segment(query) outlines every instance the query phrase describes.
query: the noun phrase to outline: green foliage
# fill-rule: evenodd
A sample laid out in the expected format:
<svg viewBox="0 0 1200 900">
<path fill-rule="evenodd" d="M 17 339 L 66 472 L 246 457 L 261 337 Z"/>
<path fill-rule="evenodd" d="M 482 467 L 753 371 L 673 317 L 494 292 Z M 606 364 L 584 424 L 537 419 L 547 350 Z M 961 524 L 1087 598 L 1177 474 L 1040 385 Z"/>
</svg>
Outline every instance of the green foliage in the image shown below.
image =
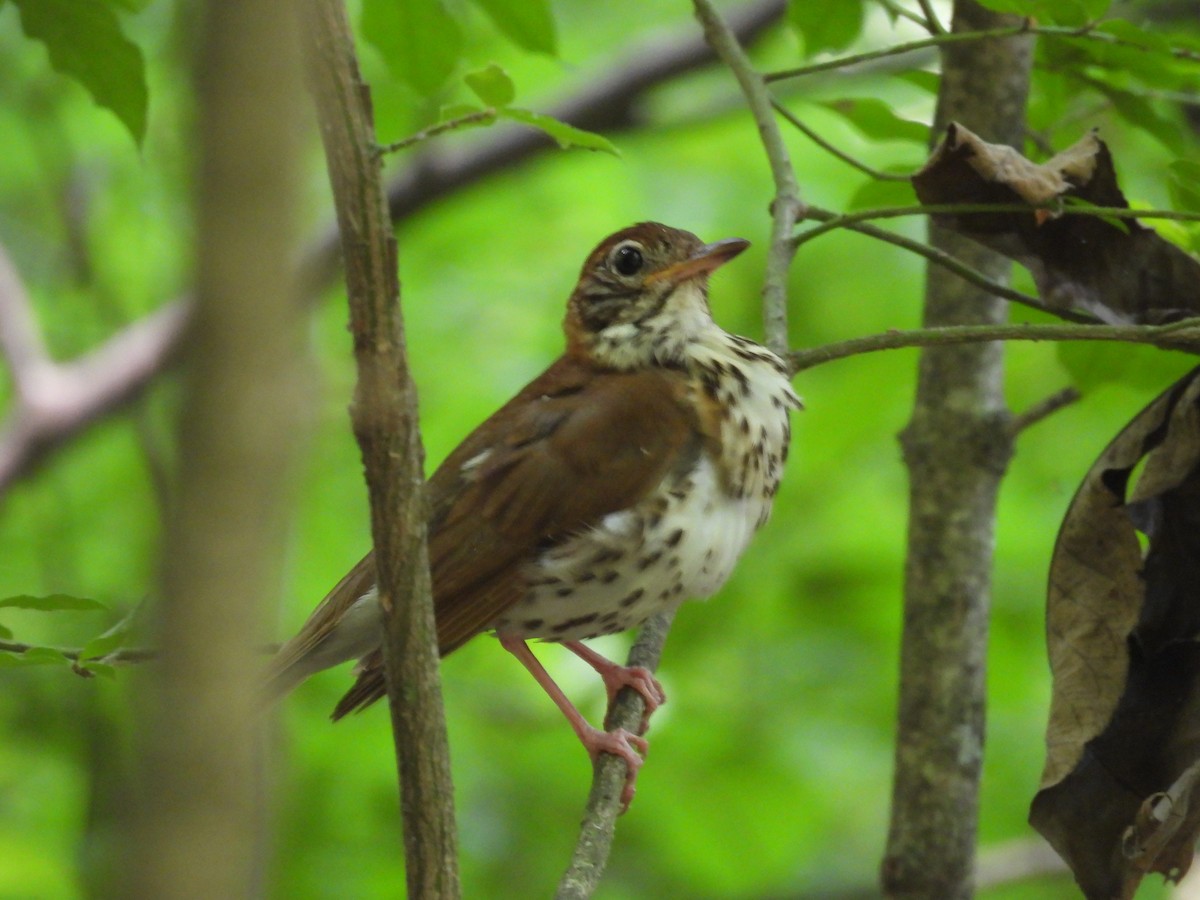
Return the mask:
<svg viewBox="0 0 1200 900">
<path fill-rule="evenodd" d="M 815 3 L 808 0 L 789 0 L 787 11 L 788 22 L 802 39 L 805 57 L 811 57 L 825 50 L 835 51 L 845 49 L 860 35 L 864 20 L 864 5 L 862 0 L 843 0 L 837 3 Z"/>
<path fill-rule="evenodd" d="M 475 0 L 476 4 L 485 10 L 499 30 L 514 43 L 525 50 L 553 55 L 557 52 L 557 37 L 554 19 L 548 0 Z"/>
<path fill-rule="evenodd" d="M 489 106 L 503 107 L 510 105 L 515 98 L 515 87 L 510 77 L 500 66 L 493 63 L 483 69 L 464 75 L 464 81 L 483 103 Z"/>
<path fill-rule="evenodd" d="M 125 126 L 139 145 L 145 136 L 148 98 L 143 57 L 140 49 L 123 32 L 115 9 L 136 10 L 145 5 L 145 0 L 12 0 L 19 10 L 25 34 L 45 44 L 52 65 L 60 72 L 75 79 L 90 92 L 96 103 L 112 111 Z"/>
<path fill-rule="evenodd" d="M 62 594 L 52 594 L 43 596 L 21 595 L 0 598 L 0 608 L 7 608 L 46 611 L 94 611 L 107 609 L 106 605 L 93 599 Z"/>
<path fill-rule="evenodd" d="M 463 36 L 456 20 L 450 14 L 441 0 L 363 0 L 361 25 L 363 36 L 380 51 L 393 74 L 421 94 L 432 94 L 444 85 L 458 65 L 463 45 Z"/>
<path fill-rule="evenodd" d="M 876 141 L 898 140 L 916 142 L 924 147 L 929 143 L 929 125 L 899 116 L 887 102 L 874 98 L 846 98 L 822 104 L 847 119 L 867 138 Z"/>
<path fill-rule="evenodd" d="M 493 63 L 484 69 L 464 75 L 464 81 L 482 102 L 493 108 L 496 116 L 537 128 L 553 138 L 561 149 L 577 148 L 601 151 L 619 156 L 618 148 L 601 135 L 577 128 L 547 115 L 509 105 L 515 97 L 515 88 L 511 79 L 503 69 Z M 442 120 L 449 121 L 483 112 L 480 108 L 468 105 L 456 105 L 443 109 Z"/>
<path fill-rule="evenodd" d="M 1031 18 L 1042 24 L 1051 24 L 1069 26 L 1079 26 L 1098 20 L 1112 4 L 1112 0 L 979 0 L 981 5 L 994 11 L 1019 15 Z"/>
</svg>

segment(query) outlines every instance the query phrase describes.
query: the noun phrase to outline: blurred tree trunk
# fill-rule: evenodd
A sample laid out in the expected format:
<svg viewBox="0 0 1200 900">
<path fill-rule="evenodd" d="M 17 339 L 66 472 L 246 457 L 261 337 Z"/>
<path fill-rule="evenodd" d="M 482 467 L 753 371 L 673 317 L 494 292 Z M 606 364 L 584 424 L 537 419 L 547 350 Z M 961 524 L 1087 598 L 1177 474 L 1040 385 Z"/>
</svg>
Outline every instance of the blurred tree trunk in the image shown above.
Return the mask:
<svg viewBox="0 0 1200 900">
<path fill-rule="evenodd" d="M 133 819 L 126 831 L 129 883 L 124 896 L 240 898 L 261 893 L 263 798 L 258 761 L 260 652 L 268 602 L 276 595 L 280 578 L 288 483 L 305 392 L 303 335 L 304 309 L 295 296 L 293 223 L 299 182 L 297 144 L 303 100 L 292 8 L 274 0 L 208 3 L 198 58 L 200 172 L 197 181 L 196 305 L 185 346 L 184 398 L 179 430 L 180 462 L 178 498 L 169 521 L 161 566 L 163 596 L 158 612 L 156 641 L 163 660 L 140 674 L 139 781 Z"/>
<path fill-rule="evenodd" d="M 914 412 L 900 439 L 911 479 L 898 723 L 890 832 L 881 874 L 888 896 L 954 898 L 972 895 L 980 775 L 984 744 L 986 659 L 996 496 L 1012 450 L 1011 418 L 1003 401 L 1003 346 L 997 343 L 925 349 L 921 354 Z M 934 132 L 937 141 L 950 121 L 958 121 L 990 141 L 1021 146 L 1032 52 L 1032 37 L 946 45 L 942 53 L 942 76 Z M 924 325 L 995 324 L 1007 318 L 1007 304 L 932 264 L 927 271 Z M 1008 281 L 1009 261 L 932 224 L 929 241 L 997 281 Z M 972 31 L 1014 24 L 1020 20 L 991 13 L 970 0 L 954 3 L 952 31 Z"/>
</svg>

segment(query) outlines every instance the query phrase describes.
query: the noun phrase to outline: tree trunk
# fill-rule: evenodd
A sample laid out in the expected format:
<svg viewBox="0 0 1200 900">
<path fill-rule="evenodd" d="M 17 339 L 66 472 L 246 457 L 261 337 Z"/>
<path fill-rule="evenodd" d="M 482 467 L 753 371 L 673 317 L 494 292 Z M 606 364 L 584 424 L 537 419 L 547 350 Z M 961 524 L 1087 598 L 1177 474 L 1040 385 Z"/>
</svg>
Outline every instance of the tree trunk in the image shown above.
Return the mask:
<svg viewBox="0 0 1200 900">
<path fill-rule="evenodd" d="M 883 889 L 891 897 L 962 898 L 972 894 L 985 716 L 985 673 L 996 496 L 1012 450 L 1012 437 L 1002 389 L 1002 344 L 928 348 L 921 354 L 914 414 L 900 438 L 910 477 L 910 506 L 897 743 L 890 832 L 882 872 Z M 988 140 L 1021 146 L 1032 49 L 1031 37 L 946 45 L 934 135 L 939 139 L 948 121 L 959 121 Z M 937 266 L 928 267 L 924 325 L 997 324 L 1006 318 L 1008 305 Z M 1005 259 L 931 224 L 930 242 L 996 280 L 1007 281 L 1010 265 Z M 954 4 L 952 30 L 965 31 L 1012 25 L 1017 19 L 994 14 L 967 0 Z"/>
<path fill-rule="evenodd" d="M 304 307 L 297 301 L 293 262 L 302 89 L 295 36 L 287 4 L 266 0 L 207 3 L 197 74 L 200 102 L 198 138 L 196 302 L 186 340 L 184 395 L 179 428 L 180 483 L 163 550 L 162 591 L 155 643 L 162 661 L 139 674 L 140 756 L 134 818 L 126 832 L 128 885 L 121 895 L 165 900 L 188 897 L 241 898 L 261 894 L 264 813 L 259 764 L 261 710 L 258 700 L 267 605 L 279 592 L 289 473 L 298 441 L 305 395 Z"/>
</svg>

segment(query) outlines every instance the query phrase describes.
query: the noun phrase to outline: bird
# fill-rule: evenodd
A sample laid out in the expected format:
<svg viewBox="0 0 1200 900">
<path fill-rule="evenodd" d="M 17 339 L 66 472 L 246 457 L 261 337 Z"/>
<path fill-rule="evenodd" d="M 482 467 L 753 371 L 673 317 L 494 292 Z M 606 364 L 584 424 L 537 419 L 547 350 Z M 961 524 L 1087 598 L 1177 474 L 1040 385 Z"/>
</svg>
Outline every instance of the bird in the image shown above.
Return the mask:
<svg viewBox="0 0 1200 900">
<path fill-rule="evenodd" d="M 694 233 L 644 221 L 610 234 L 588 255 L 566 307 L 563 354 L 462 441 L 427 480 L 429 558 L 439 653 L 444 657 L 480 633 L 490 632 L 525 666 L 561 710 L 591 757 L 611 752 L 627 762 L 621 809 L 629 808 L 647 745 L 640 733 L 600 730 L 587 722 L 528 648 L 530 639 L 562 644 L 598 671 L 611 701 L 627 685 L 646 701 L 646 718 L 666 699 L 661 684 L 646 668 L 619 666 L 581 642 L 634 628 L 656 613 L 676 609 L 685 599 L 710 597 L 724 584 L 754 533 L 767 522 L 789 453 L 791 410 L 802 408 L 785 361 L 768 348 L 718 327 L 708 304 L 708 276 L 750 245 L 738 237 L 705 244 Z M 332 712 L 335 720 L 385 696 L 381 620 L 372 554 L 368 554 L 330 591 L 294 637 L 282 645 L 268 667 L 268 693 L 279 697 L 316 672 L 356 658 L 355 682 Z"/>
</svg>

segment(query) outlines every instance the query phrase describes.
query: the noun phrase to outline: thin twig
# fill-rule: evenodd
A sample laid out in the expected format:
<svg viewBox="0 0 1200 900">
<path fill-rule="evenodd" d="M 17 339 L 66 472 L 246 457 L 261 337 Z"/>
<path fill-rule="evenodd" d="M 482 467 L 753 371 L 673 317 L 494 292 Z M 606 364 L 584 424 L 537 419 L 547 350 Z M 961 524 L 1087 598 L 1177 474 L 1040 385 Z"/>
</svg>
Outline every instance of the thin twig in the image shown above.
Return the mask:
<svg viewBox="0 0 1200 900">
<path fill-rule="evenodd" d="M 793 351 L 787 356 L 792 372 L 797 373 L 816 366 L 863 353 L 911 347 L 924 347 L 997 341 L 1116 341 L 1153 345 L 1166 350 L 1200 353 L 1200 318 L 1163 325 L 1035 324 L 973 325 L 951 326 L 910 330 L 896 330 L 846 340 L 809 349 Z"/>
<path fill-rule="evenodd" d="M 963 279 L 1000 297 L 1040 310 L 1050 312 L 1061 318 L 1079 322 L 1092 322 L 1091 318 L 1067 310 L 1052 308 L 1038 298 L 1016 290 L 991 279 L 948 253 L 920 242 L 869 224 L 858 222 L 846 225 L 847 229 L 908 250 L 925 258 L 953 272 Z M 839 217 L 836 213 L 811 205 L 806 208 L 805 218 L 826 221 Z"/>
<path fill-rule="evenodd" d="M 929 25 L 925 18 L 909 9 L 901 3 L 894 0 L 878 0 L 881 6 L 894 16 L 906 19 L 920 26 L 927 31 L 932 33 L 933 29 Z"/>
<path fill-rule="evenodd" d="M 794 251 L 790 239 L 795 223 L 804 214 L 804 206 L 786 146 L 774 117 L 771 98 L 762 77 L 753 66 L 734 33 L 708 0 L 693 0 L 695 12 L 703 27 L 706 39 L 737 79 L 755 122 L 769 162 L 775 189 L 771 209 L 773 220 L 772 233 L 765 270 L 763 295 L 764 331 L 767 345 L 779 354 L 787 349 L 787 278 Z"/>
<path fill-rule="evenodd" d="M 1066 387 L 1050 395 L 1012 418 L 1009 423 L 1009 432 L 1014 437 L 1052 415 L 1056 412 L 1080 400 L 1082 395 L 1076 387 Z"/>
<path fill-rule="evenodd" d="M 947 32 L 888 47 L 766 74 L 764 78 L 768 83 L 833 70 L 847 68 L 866 62 L 948 44 L 1003 38 L 1026 34 L 1057 38 L 1094 40 L 1113 45 L 1130 47 L 1148 52 L 1158 52 L 1157 49 L 1087 27 L 1071 28 L 1048 26 L 1035 26 L 1027 23 L 1005 28 L 958 32 Z M 1200 52 L 1180 47 L 1166 48 L 1173 57 L 1190 61 L 1200 61 Z"/>
<path fill-rule="evenodd" d="M 924 14 L 928 29 L 935 34 L 945 34 L 947 31 L 938 18 L 930 0 L 918 0 L 918 4 L 922 10 Z"/>
<path fill-rule="evenodd" d="M 822 224 L 797 234 L 791 239 L 798 246 L 832 230 L 865 221 L 920 215 L 961 215 L 995 213 L 1034 213 L 1041 210 L 1050 210 L 1054 216 L 1091 216 L 1103 218 L 1139 219 L 1156 219 L 1182 221 L 1200 221 L 1200 213 L 1161 209 L 1137 209 L 1083 205 L 1056 204 L 1045 206 L 1017 203 L 993 204 L 917 204 L 894 207 L 883 207 L 860 210 L 821 219 Z M 804 218 L 819 218 L 815 214 Z M 901 180 L 908 180 L 907 176 L 901 176 Z"/>
<path fill-rule="evenodd" d="M 779 101 L 772 98 L 772 107 L 791 124 L 819 147 L 847 164 L 877 180 L 888 181 L 910 181 L 910 176 L 901 174 L 885 172 L 874 168 L 852 156 L 834 145 L 822 137 L 812 129 Z"/>
<path fill-rule="evenodd" d="M 159 659 L 159 651 L 149 648 L 122 648 L 105 655 L 88 659 L 87 661 L 114 665 L 146 662 Z M 19 655 L 34 649 L 42 650 L 49 649 L 73 661 L 79 661 L 84 648 L 45 647 L 20 642 L 8 641 L 0 641 L 0 651 Z"/>
<path fill-rule="evenodd" d="M 465 127 L 490 123 L 497 118 L 497 112 L 495 108 L 489 107 L 484 109 L 460 116 L 428 127 L 406 138 L 396 142 L 376 147 L 374 153 L 379 157 L 408 148 L 442 134 Z"/>
<path fill-rule="evenodd" d="M 558 886 L 555 900 L 584 900 L 591 897 L 601 878 L 611 849 L 616 819 L 621 809 L 621 795 L 627 776 L 627 762 L 610 754 L 600 754 L 596 763 L 593 781 L 575 850 Z M 667 612 L 655 616 L 646 621 L 629 654 L 628 666 L 641 666 L 653 671 L 657 669 L 663 646 L 675 613 Z M 637 734 L 644 712 L 644 700 L 636 691 L 625 687 L 619 693 L 606 722 L 608 728 L 622 728 Z"/>
</svg>

